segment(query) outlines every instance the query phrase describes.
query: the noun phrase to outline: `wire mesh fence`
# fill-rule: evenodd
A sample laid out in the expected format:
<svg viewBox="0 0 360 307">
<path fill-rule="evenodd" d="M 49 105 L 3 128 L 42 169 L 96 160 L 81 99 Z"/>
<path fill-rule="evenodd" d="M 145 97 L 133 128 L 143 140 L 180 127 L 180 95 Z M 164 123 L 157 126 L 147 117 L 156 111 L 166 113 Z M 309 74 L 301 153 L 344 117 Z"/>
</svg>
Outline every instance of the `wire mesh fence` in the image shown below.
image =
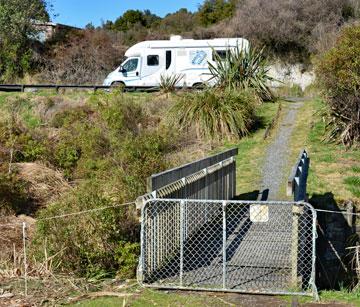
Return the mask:
<svg viewBox="0 0 360 307">
<path fill-rule="evenodd" d="M 306 203 L 191 200 L 157 199 L 148 201 L 142 209 L 141 252 L 138 276 L 144 286 L 168 288 L 256 293 L 316 295 L 315 277 L 315 261 L 316 211 Z"/>
</svg>

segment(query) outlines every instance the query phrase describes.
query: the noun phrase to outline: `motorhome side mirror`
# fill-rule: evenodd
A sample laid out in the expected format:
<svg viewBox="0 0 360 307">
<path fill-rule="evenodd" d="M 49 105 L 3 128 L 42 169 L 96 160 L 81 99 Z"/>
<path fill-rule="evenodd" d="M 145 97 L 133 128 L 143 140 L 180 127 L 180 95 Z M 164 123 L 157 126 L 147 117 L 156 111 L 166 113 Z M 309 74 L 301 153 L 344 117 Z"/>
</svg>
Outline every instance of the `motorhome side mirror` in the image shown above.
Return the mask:
<svg viewBox="0 0 360 307">
<path fill-rule="evenodd" d="M 122 67 L 124 66 L 120 66 L 119 71 L 120 72 L 125 72 L 124 68 Z"/>
</svg>

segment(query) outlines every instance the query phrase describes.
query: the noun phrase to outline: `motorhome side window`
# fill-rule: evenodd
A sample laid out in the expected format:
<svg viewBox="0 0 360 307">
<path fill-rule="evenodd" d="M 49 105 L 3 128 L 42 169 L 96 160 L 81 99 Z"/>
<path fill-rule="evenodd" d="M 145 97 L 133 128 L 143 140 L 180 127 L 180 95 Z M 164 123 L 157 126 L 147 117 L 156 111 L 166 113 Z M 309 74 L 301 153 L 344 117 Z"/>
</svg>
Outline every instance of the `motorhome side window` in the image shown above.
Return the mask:
<svg viewBox="0 0 360 307">
<path fill-rule="evenodd" d="M 126 72 L 131 72 L 136 70 L 138 65 L 138 61 L 140 60 L 137 59 L 131 59 L 127 61 L 122 67 L 123 71 Z"/>
<path fill-rule="evenodd" d="M 147 58 L 147 65 L 150 66 L 158 66 L 159 64 L 159 56 L 157 55 L 148 55 Z"/>
<path fill-rule="evenodd" d="M 215 50 L 213 53 L 213 61 L 215 61 L 216 57 L 217 54 L 220 58 L 220 59 L 225 60 L 228 53 L 228 51 L 226 50 Z"/>
</svg>

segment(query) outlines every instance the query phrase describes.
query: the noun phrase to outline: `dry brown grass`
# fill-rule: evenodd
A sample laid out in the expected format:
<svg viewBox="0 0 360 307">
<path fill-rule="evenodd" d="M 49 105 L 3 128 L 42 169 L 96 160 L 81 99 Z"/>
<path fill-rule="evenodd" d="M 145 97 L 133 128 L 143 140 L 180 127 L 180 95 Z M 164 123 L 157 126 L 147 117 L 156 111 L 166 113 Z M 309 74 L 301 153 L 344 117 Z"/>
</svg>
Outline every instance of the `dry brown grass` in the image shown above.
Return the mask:
<svg viewBox="0 0 360 307">
<path fill-rule="evenodd" d="M 39 163 L 16 163 L 12 166 L 14 166 L 17 176 L 22 180 L 28 183 L 28 190 L 32 197 L 34 199 L 39 203 L 45 204 L 46 203 L 50 203 L 56 199 L 71 188 L 68 182 L 64 178 L 61 172 L 56 170 L 51 169 L 44 165 Z"/>
<path fill-rule="evenodd" d="M 24 267 L 23 262 L 24 258 L 23 247 L 23 242 L 22 223 L 25 222 L 27 229 L 27 238 L 31 237 L 34 229 L 35 221 L 33 218 L 23 215 L 17 216 L 19 217 L 13 216 L 0 217 L 0 243 L 1 247 L 0 254 L 0 282 L 8 280 L 12 278 L 16 278 L 23 275 Z"/>
</svg>

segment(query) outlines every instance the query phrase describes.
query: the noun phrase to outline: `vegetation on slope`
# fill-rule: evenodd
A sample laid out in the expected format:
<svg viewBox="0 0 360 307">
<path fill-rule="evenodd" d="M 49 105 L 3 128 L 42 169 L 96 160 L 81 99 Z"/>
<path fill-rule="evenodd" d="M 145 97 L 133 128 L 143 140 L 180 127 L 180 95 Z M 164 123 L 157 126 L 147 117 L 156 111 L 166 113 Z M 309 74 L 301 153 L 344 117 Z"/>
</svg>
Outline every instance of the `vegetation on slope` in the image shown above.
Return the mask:
<svg viewBox="0 0 360 307">
<path fill-rule="evenodd" d="M 150 109 L 153 102 L 146 97 L 142 98 L 120 93 L 100 93 L 89 96 L 80 96 L 72 99 L 65 96 L 34 96 L 25 94 L 9 96 L 2 104 L 0 124 L 1 160 L 1 171 L 0 199 L 2 214 L 30 214 L 36 217 L 45 217 L 115 205 L 134 200 L 145 191 L 147 177 L 166 168 L 169 162 L 163 157 L 172 152 L 178 135 L 171 128 L 163 124 L 160 113 L 154 114 Z M 54 260 L 55 265 L 62 263 L 61 270 L 72 271 L 88 276 L 101 276 L 118 274 L 123 277 L 133 277 L 136 266 L 138 250 L 138 225 L 134 211 L 128 207 L 120 207 L 91 214 L 58 220 L 48 220 L 38 223 L 32 247 L 35 259 L 42 259 L 45 243 L 49 256 L 57 254 Z"/>
<path fill-rule="evenodd" d="M 331 129 L 329 136 L 332 140 L 339 140 L 347 146 L 359 144 L 360 140 L 360 43 L 360 25 L 353 25 L 343 29 L 337 41 L 335 46 L 318 59 L 317 64 L 317 75 L 319 82 L 323 89 L 323 94 L 328 105 L 327 114 L 328 124 Z"/>
</svg>

